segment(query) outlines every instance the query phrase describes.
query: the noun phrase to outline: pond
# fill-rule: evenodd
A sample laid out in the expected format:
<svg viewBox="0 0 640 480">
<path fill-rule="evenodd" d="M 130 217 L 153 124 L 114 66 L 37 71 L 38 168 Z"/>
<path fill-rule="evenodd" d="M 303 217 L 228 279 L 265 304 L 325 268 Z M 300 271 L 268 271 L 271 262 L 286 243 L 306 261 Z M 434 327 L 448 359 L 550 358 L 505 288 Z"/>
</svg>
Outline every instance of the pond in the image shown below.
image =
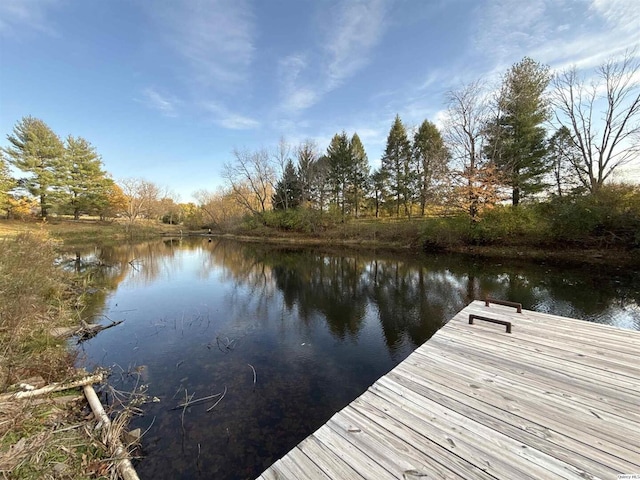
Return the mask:
<svg viewBox="0 0 640 480">
<path fill-rule="evenodd" d="M 432 336 L 446 321 L 471 301 L 488 296 L 520 302 L 527 308 L 640 331 L 640 274 L 622 269 L 570 268 L 446 255 L 429 256 L 309 249 L 287 249 L 205 238 L 185 238 L 100 248 L 78 253 L 77 267 L 100 264 L 93 272 L 104 287 L 94 292 L 85 312 L 94 322 L 124 321 L 120 325 L 106 330 L 80 345 L 80 363 L 89 368 L 100 366 L 111 368 L 110 385 L 123 392 L 145 385 L 148 395 L 160 401 L 142 405 L 143 415 L 133 419 L 132 426 L 146 431 L 142 441 L 143 459 L 135 464 L 141 478 L 170 479 L 210 478 L 223 479 L 253 479 Z M 182 402 L 212 396 L 208 401 L 176 409 Z M 105 393 L 102 401 L 113 402 L 113 396 Z"/>
</svg>

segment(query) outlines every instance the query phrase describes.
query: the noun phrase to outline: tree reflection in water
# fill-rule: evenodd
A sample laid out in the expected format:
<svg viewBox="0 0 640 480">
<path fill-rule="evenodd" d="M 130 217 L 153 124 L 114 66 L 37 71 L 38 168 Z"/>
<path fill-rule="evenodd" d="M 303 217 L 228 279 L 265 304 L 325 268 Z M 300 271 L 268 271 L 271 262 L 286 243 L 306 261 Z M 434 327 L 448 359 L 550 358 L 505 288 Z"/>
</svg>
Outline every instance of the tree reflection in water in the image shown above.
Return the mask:
<svg viewBox="0 0 640 480">
<path fill-rule="evenodd" d="M 471 300 L 491 296 L 522 302 L 525 307 L 640 330 L 640 280 L 637 273 L 593 268 L 571 269 L 522 263 L 487 261 L 455 256 L 414 256 L 365 252 L 285 248 L 197 238 L 188 238 L 95 248 L 80 252 L 80 263 L 94 264 L 90 273 L 103 284 L 84 314 L 99 321 L 102 314 L 124 322 L 83 344 L 86 366 L 105 365 L 127 373 L 143 366 L 150 393 L 162 402 L 145 406 L 145 416 L 134 422 L 144 430 L 156 419 L 143 443 L 146 457 L 138 466 L 142 478 L 253 478 L 409 354 Z M 201 397 L 221 392 L 226 386 L 228 393 L 213 412 L 206 412 L 207 405 L 191 407 L 185 416 L 184 435 L 180 415 L 169 409 L 188 393 Z M 131 386 L 131 379 L 121 374 L 112 376 L 110 382 L 122 390 Z M 258 376 L 255 385 L 249 364 L 255 367 Z"/>
</svg>

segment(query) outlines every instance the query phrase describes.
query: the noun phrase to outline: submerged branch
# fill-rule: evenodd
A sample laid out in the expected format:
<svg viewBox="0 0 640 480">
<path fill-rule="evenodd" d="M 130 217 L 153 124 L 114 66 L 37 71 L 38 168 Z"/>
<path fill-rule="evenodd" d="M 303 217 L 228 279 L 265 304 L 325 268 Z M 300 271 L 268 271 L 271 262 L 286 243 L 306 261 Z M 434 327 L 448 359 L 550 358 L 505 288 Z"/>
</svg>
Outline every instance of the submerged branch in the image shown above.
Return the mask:
<svg viewBox="0 0 640 480">
<path fill-rule="evenodd" d="M 208 412 L 214 409 L 222 400 L 225 396 L 227 392 L 227 388 L 225 385 L 224 390 L 224 392 L 223 392 L 221 397 L 209 408 L 207 409 L 207 413 Z"/>
</svg>

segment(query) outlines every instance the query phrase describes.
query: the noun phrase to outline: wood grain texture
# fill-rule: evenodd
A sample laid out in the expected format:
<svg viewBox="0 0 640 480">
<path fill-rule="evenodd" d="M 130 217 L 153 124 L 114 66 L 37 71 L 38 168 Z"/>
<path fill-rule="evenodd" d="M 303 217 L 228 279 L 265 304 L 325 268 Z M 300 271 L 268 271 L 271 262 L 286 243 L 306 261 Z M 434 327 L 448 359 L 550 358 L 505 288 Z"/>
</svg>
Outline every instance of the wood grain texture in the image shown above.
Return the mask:
<svg viewBox="0 0 640 480">
<path fill-rule="evenodd" d="M 461 478 L 496 479 L 531 478 L 560 479 L 597 479 L 614 478 L 619 474 L 640 472 L 640 333 L 563 317 L 524 310 L 519 314 L 512 308 L 475 301 L 457 314 L 428 341 L 390 372 L 376 382 L 363 394 L 261 475 L 263 480 L 392 479 L 456 479 Z M 501 326 L 483 322 L 467 323 L 471 313 L 513 323 L 513 334 L 507 334 Z"/>
</svg>

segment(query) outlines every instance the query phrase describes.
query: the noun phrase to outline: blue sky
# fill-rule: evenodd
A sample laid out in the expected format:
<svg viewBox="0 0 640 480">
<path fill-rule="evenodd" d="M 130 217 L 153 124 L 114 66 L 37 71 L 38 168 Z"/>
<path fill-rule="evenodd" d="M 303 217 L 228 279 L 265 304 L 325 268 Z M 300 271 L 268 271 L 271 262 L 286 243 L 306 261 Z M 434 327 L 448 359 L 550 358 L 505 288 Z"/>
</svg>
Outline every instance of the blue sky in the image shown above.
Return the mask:
<svg viewBox="0 0 640 480">
<path fill-rule="evenodd" d="M 223 162 L 231 160 L 233 148 L 273 147 L 281 136 L 293 144 L 310 137 L 324 150 L 333 134 L 342 130 L 360 134 L 372 165 L 377 167 L 393 117 L 398 113 L 408 127 L 443 118 L 444 92 L 481 76 L 496 82 L 506 69 L 527 55 L 558 70 L 574 64 L 587 72 L 607 58 L 637 44 L 640 38 L 640 8 L 634 0 L 107 0 L 1 0 L 0 11 L 0 146 L 19 119 L 28 114 L 43 119 L 59 136 L 82 136 L 94 144 L 114 178 L 140 176 L 177 191 L 183 201 L 191 201 L 190 192 L 220 185 Z"/>
</svg>

